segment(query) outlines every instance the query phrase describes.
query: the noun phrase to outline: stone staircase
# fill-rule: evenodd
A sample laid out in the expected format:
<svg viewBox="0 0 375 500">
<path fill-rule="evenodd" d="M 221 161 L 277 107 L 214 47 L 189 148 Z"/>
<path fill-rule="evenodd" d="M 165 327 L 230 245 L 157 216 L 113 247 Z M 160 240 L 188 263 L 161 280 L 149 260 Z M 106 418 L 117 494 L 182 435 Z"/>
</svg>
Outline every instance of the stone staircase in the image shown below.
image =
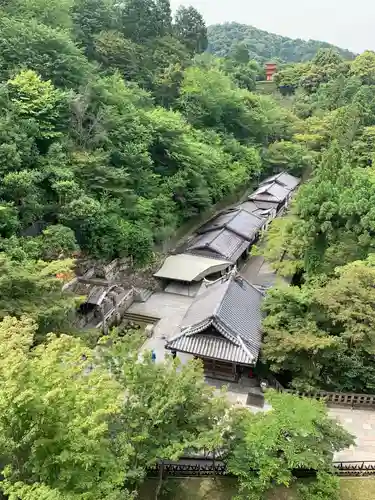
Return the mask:
<svg viewBox="0 0 375 500">
<path fill-rule="evenodd" d="M 122 316 L 122 320 L 132 321 L 132 322 L 136 323 L 153 324 L 159 321 L 161 319 L 158 317 L 150 316 L 128 312 L 126 311 Z"/>
</svg>

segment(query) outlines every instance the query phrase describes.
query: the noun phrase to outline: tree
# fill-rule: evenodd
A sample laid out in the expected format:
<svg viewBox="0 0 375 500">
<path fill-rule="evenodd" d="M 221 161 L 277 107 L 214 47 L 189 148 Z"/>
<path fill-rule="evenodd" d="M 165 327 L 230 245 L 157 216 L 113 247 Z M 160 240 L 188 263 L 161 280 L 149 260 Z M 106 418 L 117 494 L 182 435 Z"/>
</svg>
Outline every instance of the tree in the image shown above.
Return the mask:
<svg viewBox="0 0 375 500">
<path fill-rule="evenodd" d="M 238 477 L 239 485 L 239 497 L 248 500 L 261 500 L 266 492 L 279 485 L 291 486 L 296 480 L 293 474 L 293 469 L 300 468 L 318 470 L 321 485 L 325 473 L 332 471 L 332 460 L 334 452 L 353 444 L 353 438 L 338 423 L 329 418 L 325 405 L 317 401 L 286 394 L 269 391 L 265 397 L 273 407 L 267 412 L 252 413 L 247 410 L 238 410 L 234 415 L 233 430 L 234 434 L 228 461 L 228 470 Z M 318 498 L 329 500 L 333 498 L 332 493 L 338 498 L 338 484 Z"/>
<path fill-rule="evenodd" d="M 351 71 L 354 75 L 359 77 L 364 84 L 371 85 L 375 85 L 375 52 L 367 50 L 355 58 L 351 66 Z"/>
<path fill-rule="evenodd" d="M 228 57 L 239 43 L 246 45 L 251 57 L 261 63 L 271 60 L 276 60 L 281 62 L 296 63 L 309 61 L 314 58 L 319 49 L 330 49 L 338 53 L 346 60 L 354 59 L 355 55 L 350 51 L 333 46 L 327 42 L 312 40 L 293 39 L 258 29 L 253 26 L 234 22 L 226 22 L 226 23 L 210 25 L 208 28 L 209 52 L 218 57 Z"/>
<path fill-rule="evenodd" d="M 2 180 L 2 184 L 0 188 L 0 193 L 3 199 L 9 203 L 13 203 L 17 207 L 20 221 L 24 227 L 35 221 L 40 215 L 42 211 L 42 206 L 41 201 L 42 193 L 40 187 L 40 183 L 44 177 L 39 171 L 25 170 L 21 170 L 17 172 L 11 172 L 5 175 Z"/>
<path fill-rule="evenodd" d="M 265 152 L 264 157 L 266 162 L 272 170 L 276 171 L 278 170 L 287 171 L 294 175 L 298 175 L 311 169 L 314 163 L 314 157 L 311 152 L 306 146 L 287 141 L 278 141 L 270 144 Z"/>
<path fill-rule="evenodd" d="M 186 452 L 197 452 L 203 449 L 214 451 L 222 447 L 225 423 L 226 401 L 221 397 L 215 397 L 213 388 L 207 385 L 204 380 L 201 362 L 194 360 L 182 365 L 177 357 L 175 361 L 169 358 L 164 363 L 154 363 L 150 352 L 143 352 L 141 359 L 131 343 L 115 337 L 110 337 L 111 349 L 103 348 L 102 353 L 108 368 L 116 380 L 126 391 L 126 403 L 123 407 L 118 422 L 119 433 L 117 443 L 118 448 L 127 447 L 129 459 L 127 463 L 126 481 L 139 481 L 144 478 L 147 467 L 151 467 L 163 460 L 177 459 Z"/>
<path fill-rule="evenodd" d="M 325 48 L 323 49 L 319 49 L 316 54 L 312 61 L 313 64 L 320 66 L 338 65 L 342 63 L 343 59 L 337 51 L 331 48 Z"/>
<path fill-rule="evenodd" d="M 65 335 L 58 338 L 52 334 L 47 341 L 30 352 L 38 326 L 25 316 L 18 320 L 9 317 L 0 322 L 2 387 L 0 391 L 0 447 L 6 479 L 3 489 L 23 498 L 34 498 L 28 490 L 33 482 L 38 493 L 44 492 L 46 499 L 59 498 L 73 500 L 105 498 L 118 499 L 123 485 L 125 449 L 117 457 L 112 449 L 109 424 L 115 415 L 119 415 L 123 399 L 121 387 L 105 369 L 97 365 L 94 353 L 79 340 Z M 56 496 L 52 496 L 54 489 Z"/>
<path fill-rule="evenodd" d="M 218 69 L 205 70 L 197 67 L 192 67 L 185 70 L 185 77 L 180 90 L 179 107 L 188 120 L 193 126 L 201 128 L 212 128 L 218 131 L 232 134 L 239 140 L 248 141 L 253 140 L 261 142 L 266 134 L 266 119 L 261 107 L 261 98 L 243 90 L 238 89 L 230 78 Z"/>
<path fill-rule="evenodd" d="M 169 358 L 163 363 L 153 363 L 149 352 L 139 358 L 139 339 L 130 335 L 126 343 L 114 333 L 111 337 L 104 337 L 95 349 L 91 349 L 79 339 L 64 335 L 49 335 L 45 344 L 32 348 L 37 325 L 25 316 L 18 320 L 7 317 L 0 324 L 0 372 L 3 382 L 0 391 L 0 447 L 5 476 L 1 489 L 18 497 L 35 500 L 38 494 L 47 500 L 131 499 L 146 474 L 146 468 L 155 466 L 160 460 L 178 459 L 184 452 L 221 447 L 226 406 L 225 400 L 214 396 L 213 391 L 204 381 L 202 367 L 197 360 L 183 366 Z"/>
<path fill-rule="evenodd" d="M 36 121 L 39 132 L 39 139 L 45 140 L 54 139 L 60 135 L 67 117 L 64 117 L 64 110 L 67 105 L 67 97 L 65 93 L 55 88 L 50 81 L 43 81 L 34 71 L 26 70 L 16 75 L 14 79 L 8 80 L 7 85 L 9 96 L 14 112 L 21 117 L 25 119 L 32 119 Z"/>
<path fill-rule="evenodd" d="M 120 6 L 120 18 L 118 22 L 119 30 L 128 38 L 137 43 L 141 43 L 159 36 L 163 36 L 170 33 L 171 29 L 171 14 L 170 5 L 168 0 L 128 0 L 126 3 Z"/>
<path fill-rule="evenodd" d="M 375 126 L 368 127 L 364 127 L 361 134 L 353 141 L 352 150 L 353 160 L 356 165 L 364 167 L 368 167 L 372 166 L 375 153 Z"/>
<path fill-rule="evenodd" d="M 307 276 L 323 273 L 328 274 L 332 272 L 335 267 L 359 259 L 364 259 L 374 250 L 373 229 L 373 207 L 375 202 L 372 197 L 372 179 L 363 168 L 352 168 L 348 161 L 349 155 L 334 141 L 331 146 L 324 154 L 322 162 L 310 182 L 300 188 L 291 213 L 297 217 L 290 220 L 288 231 L 284 232 L 286 239 L 282 246 L 286 251 L 286 257 L 292 256 L 303 263 L 303 268 Z M 271 238 L 267 236 L 268 245 L 274 246 Z M 272 236 L 279 239 L 278 230 Z"/>
<path fill-rule="evenodd" d="M 229 57 L 237 63 L 240 64 L 248 64 L 250 60 L 249 53 L 247 46 L 243 43 L 239 43 L 233 47 L 232 51 L 229 55 Z"/>
<path fill-rule="evenodd" d="M 264 358 L 275 371 L 289 372 L 293 386 L 306 390 L 320 389 L 338 391 L 371 392 L 375 386 L 375 370 L 371 361 L 375 347 L 373 332 L 374 315 L 373 310 L 373 289 L 374 257 L 370 256 L 366 261 L 353 262 L 337 269 L 332 277 L 316 279 L 299 287 L 278 287 L 268 293 L 264 306 L 267 316 L 264 321 L 263 328 L 265 333 L 263 351 Z"/>
<path fill-rule="evenodd" d="M 0 205 L 0 238 L 7 238 L 11 236 L 19 229 L 19 223 L 18 216 L 17 212 L 11 203 L 6 203 L 2 202 Z"/>
<path fill-rule="evenodd" d="M 73 6 L 72 13 L 74 38 L 85 48 L 86 55 L 91 58 L 93 55 L 94 38 L 103 31 L 108 31 L 115 28 L 116 11 L 114 3 L 112 0 L 75 0 Z"/>
<path fill-rule="evenodd" d="M 41 23 L 56 28 L 70 29 L 72 24 L 71 13 L 74 2 L 71 0 L 10 0 L 5 2 L 5 12 L 6 12 L 20 18 L 34 18 Z"/>
<path fill-rule="evenodd" d="M 95 58 L 107 69 L 113 71 L 120 70 L 125 79 L 136 81 L 145 85 L 149 84 L 151 75 L 148 76 L 146 70 L 146 55 L 143 47 L 135 43 L 131 39 L 124 38 L 122 34 L 114 31 L 102 31 L 99 35 L 95 36 L 94 42 L 95 52 Z"/>
<path fill-rule="evenodd" d="M 59 86 L 75 87 L 84 82 L 90 71 L 90 65 L 81 51 L 70 38 L 67 32 L 40 24 L 34 20 L 25 18 L 21 20 L 2 16 L 0 20 L 0 76 L 3 81 L 13 77 L 14 73 L 23 68 L 31 69 L 39 74 L 43 79 L 52 81 L 54 85 Z"/>
<path fill-rule="evenodd" d="M 9 315 L 19 317 L 26 314 L 38 323 L 40 336 L 56 329 L 64 329 L 69 325 L 76 307 L 79 303 L 80 299 L 67 292 L 62 291 L 62 285 L 72 277 L 72 260 L 55 261 L 50 263 L 25 260 L 21 263 L 11 260 L 5 253 L 0 253 L 0 319 Z"/>
<path fill-rule="evenodd" d="M 42 259 L 46 261 L 60 259 L 62 255 L 66 258 L 72 256 L 73 252 L 77 252 L 78 248 L 74 233 L 71 229 L 62 225 L 51 225 L 44 230 L 41 237 L 41 249 Z"/>
<path fill-rule="evenodd" d="M 203 18 L 199 12 L 192 6 L 186 7 L 180 6 L 175 15 L 174 30 L 178 39 L 187 46 L 192 53 L 201 53 L 205 51 L 208 45 L 207 36 L 207 29 Z"/>
</svg>

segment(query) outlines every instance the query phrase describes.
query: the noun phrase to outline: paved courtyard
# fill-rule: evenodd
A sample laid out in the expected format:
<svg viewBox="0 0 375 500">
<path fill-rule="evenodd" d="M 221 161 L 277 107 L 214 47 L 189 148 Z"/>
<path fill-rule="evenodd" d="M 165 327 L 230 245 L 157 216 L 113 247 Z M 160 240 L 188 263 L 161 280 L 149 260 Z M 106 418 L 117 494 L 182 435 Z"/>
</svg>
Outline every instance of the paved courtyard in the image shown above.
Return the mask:
<svg viewBox="0 0 375 500">
<path fill-rule="evenodd" d="M 356 446 L 353 446 L 336 454 L 335 460 L 340 461 L 366 461 L 375 462 L 375 411 L 369 410 L 355 410 L 343 408 L 330 408 L 329 411 L 330 415 L 338 420 L 348 432 L 355 436 L 356 442 Z"/>
<path fill-rule="evenodd" d="M 155 324 L 153 336 L 147 340 L 143 346 L 142 350 L 154 350 L 156 357 L 156 361 L 161 361 L 164 359 L 166 352 L 164 348 L 167 339 L 171 338 L 178 333 L 181 321 L 194 298 L 187 296 L 170 293 L 159 292 L 151 295 L 147 301 L 143 303 L 133 303 L 127 312 L 135 314 L 141 314 L 146 316 L 157 317 L 161 319 Z M 184 362 L 192 357 L 188 355 L 180 354 L 180 359 Z"/>
</svg>

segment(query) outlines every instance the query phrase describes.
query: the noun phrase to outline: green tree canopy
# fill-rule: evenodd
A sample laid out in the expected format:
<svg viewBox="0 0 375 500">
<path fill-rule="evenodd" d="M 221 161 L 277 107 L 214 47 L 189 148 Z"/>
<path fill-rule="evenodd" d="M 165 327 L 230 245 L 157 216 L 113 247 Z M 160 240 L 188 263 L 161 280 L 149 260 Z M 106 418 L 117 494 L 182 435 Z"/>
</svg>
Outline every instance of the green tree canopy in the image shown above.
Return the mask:
<svg viewBox="0 0 375 500">
<path fill-rule="evenodd" d="M 353 262 L 337 269 L 332 277 L 309 282 L 301 287 L 279 287 L 269 292 L 265 304 L 266 318 L 263 324 L 265 335 L 263 353 L 265 360 L 271 364 L 274 370 L 292 373 L 294 386 L 307 390 L 319 388 L 330 390 L 359 392 L 361 391 L 372 392 L 375 386 L 375 372 L 371 361 L 375 346 L 373 331 L 374 316 L 373 311 L 373 287 L 374 259 L 372 254 L 368 260 Z"/>
<path fill-rule="evenodd" d="M 353 74 L 361 79 L 364 84 L 371 85 L 375 85 L 375 52 L 367 50 L 355 58 L 351 66 L 351 70 Z"/>
<path fill-rule="evenodd" d="M 332 469 L 333 453 L 353 443 L 352 437 L 335 422 L 328 417 L 327 410 L 323 403 L 287 394 L 277 393 L 271 391 L 265 396 L 273 408 L 265 412 L 254 413 L 242 409 L 235 414 L 233 427 L 234 435 L 228 462 L 228 469 L 239 478 L 239 498 L 249 500 L 262 500 L 267 491 L 279 485 L 290 487 L 296 480 L 293 476 L 293 469 L 298 468 L 312 469 L 318 471 L 318 485 L 326 492 L 319 498 L 328 500 L 334 498 L 338 499 L 338 482 L 328 476 Z M 317 488 L 314 482 L 308 488 Z"/>
<path fill-rule="evenodd" d="M 178 39 L 187 46 L 192 53 L 201 53 L 205 51 L 207 47 L 207 29 L 203 18 L 199 12 L 194 7 L 190 6 L 188 7 L 180 6 L 175 15 L 174 27 L 174 31 Z"/>
<path fill-rule="evenodd" d="M 66 260 L 54 261 L 50 263 L 24 260 L 22 264 L 9 258 L 4 253 L 0 253 L 0 266 L 1 270 L 0 285 L 0 317 L 3 318 L 9 315 L 19 317 L 25 313 L 36 321 L 41 333 L 47 333 L 56 329 L 66 328 L 72 318 L 72 314 L 78 302 L 78 298 L 62 291 L 62 286 L 72 275 L 72 260 Z"/>
<path fill-rule="evenodd" d="M 22 69 L 32 69 L 41 75 L 43 79 L 50 80 L 57 86 L 76 87 L 85 81 L 90 72 L 90 66 L 82 52 L 74 43 L 67 32 L 41 24 L 34 20 L 26 17 L 23 20 L 2 16 L 0 20 L 0 76 L 3 81 L 12 77 L 15 71 Z"/>
<path fill-rule="evenodd" d="M 145 476 L 146 468 L 154 465 L 161 459 L 177 459 L 185 450 L 214 449 L 222 444 L 225 403 L 223 399 L 214 397 L 213 392 L 205 383 L 199 363 L 195 362 L 182 366 L 170 359 L 163 364 L 153 363 L 149 352 L 140 360 L 137 351 L 138 343 L 127 342 L 115 336 L 102 340 L 101 347 L 91 350 L 81 340 L 64 335 L 58 337 L 50 335 L 45 344 L 32 348 L 37 327 L 31 320 L 24 317 L 18 320 L 8 317 L 0 323 L 0 349 L 2 384 L 0 392 L 0 447 L 6 479 L 1 484 L 2 490 L 18 497 L 34 499 L 38 493 L 47 499 L 77 500 L 134 498 L 134 491 Z"/>
</svg>

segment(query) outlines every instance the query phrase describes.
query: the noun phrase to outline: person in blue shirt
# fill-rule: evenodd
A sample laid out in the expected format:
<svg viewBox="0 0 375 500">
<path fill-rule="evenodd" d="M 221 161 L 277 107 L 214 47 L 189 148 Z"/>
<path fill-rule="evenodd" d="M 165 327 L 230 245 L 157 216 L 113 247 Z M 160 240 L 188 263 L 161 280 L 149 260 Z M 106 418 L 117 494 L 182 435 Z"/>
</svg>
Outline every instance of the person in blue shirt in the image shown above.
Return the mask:
<svg viewBox="0 0 375 500">
<path fill-rule="evenodd" d="M 151 353 L 151 358 L 154 363 L 156 360 L 156 354 L 154 350 L 152 350 Z"/>
</svg>

